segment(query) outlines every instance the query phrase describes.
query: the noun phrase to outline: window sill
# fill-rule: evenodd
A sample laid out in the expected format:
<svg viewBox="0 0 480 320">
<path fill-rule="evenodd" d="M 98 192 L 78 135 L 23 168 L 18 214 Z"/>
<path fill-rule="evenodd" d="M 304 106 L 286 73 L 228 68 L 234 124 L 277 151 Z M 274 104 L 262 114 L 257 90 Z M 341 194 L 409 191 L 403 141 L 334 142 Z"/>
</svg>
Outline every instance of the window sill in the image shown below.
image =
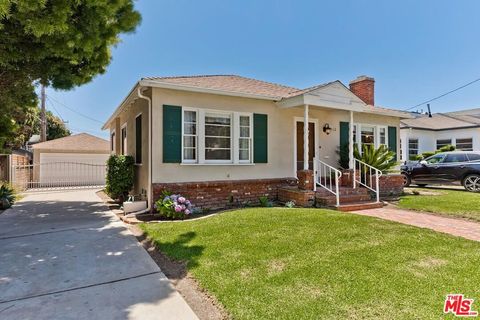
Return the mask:
<svg viewBox="0 0 480 320">
<path fill-rule="evenodd" d="M 133 165 L 138 166 L 142 166 L 142 163 L 136 163 Z"/>
<path fill-rule="evenodd" d="M 254 163 L 180 163 L 180 165 L 185 166 L 253 166 L 256 164 Z"/>
</svg>

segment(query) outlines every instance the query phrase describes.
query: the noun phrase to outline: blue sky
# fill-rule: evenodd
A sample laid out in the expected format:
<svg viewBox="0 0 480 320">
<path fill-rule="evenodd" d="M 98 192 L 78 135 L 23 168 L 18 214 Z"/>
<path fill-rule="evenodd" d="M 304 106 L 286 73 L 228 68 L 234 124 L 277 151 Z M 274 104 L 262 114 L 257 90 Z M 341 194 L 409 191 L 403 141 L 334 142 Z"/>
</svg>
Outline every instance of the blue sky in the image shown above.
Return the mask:
<svg viewBox="0 0 480 320">
<path fill-rule="evenodd" d="M 313 1 L 236 0 L 197 1 L 189 0 L 142 0 L 135 3 L 144 20 L 135 33 L 122 36 L 123 41 L 113 51 L 113 60 L 106 73 L 97 77 L 91 83 L 67 92 L 48 90 L 47 94 L 53 98 L 46 103 L 48 108 L 60 114 L 74 132 L 87 132 L 108 137 L 100 128 L 101 124 L 71 111 L 66 106 L 101 122 L 107 119 L 138 79 L 145 76 L 212 74 L 237 74 L 301 88 L 338 79 L 346 84 L 360 74 L 372 76 L 376 79 L 376 104 L 397 109 L 408 108 L 480 77 L 480 32 L 480 1 L 404 0 L 400 1 L 362 0 Z M 480 82 L 430 104 L 435 113 L 480 106 Z"/>
</svg>

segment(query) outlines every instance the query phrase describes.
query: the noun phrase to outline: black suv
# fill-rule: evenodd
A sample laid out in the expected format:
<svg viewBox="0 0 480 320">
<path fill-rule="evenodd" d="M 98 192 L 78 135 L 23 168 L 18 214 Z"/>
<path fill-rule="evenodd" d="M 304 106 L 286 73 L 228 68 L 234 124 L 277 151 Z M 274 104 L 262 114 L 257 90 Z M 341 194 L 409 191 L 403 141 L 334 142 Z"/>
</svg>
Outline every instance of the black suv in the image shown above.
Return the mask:
<svg viewBox="0 0 480 320">
<path fill-rule="evenodd" d="M 476 192 L 480 192 L 480 152 L 468 152 L 455 151 L 449 152 L 439 153 L 417 162 L 404 163 L 401 167 L 401 172 L 404 176 L 404 186 L 408 186 L 412 183 L 422 187 L 428 184 L 448 184 L 454 182 L 460 182 L 467 191 Z"/>
</svg>

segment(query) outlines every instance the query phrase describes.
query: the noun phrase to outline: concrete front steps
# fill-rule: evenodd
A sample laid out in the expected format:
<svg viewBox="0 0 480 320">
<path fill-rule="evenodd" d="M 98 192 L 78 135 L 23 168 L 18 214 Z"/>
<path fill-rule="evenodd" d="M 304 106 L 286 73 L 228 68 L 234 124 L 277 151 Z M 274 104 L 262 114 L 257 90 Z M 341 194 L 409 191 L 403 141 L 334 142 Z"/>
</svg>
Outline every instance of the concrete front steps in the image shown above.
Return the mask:
<svg viewBox="0 0 480 320">
<path fill-rule="evenodd" d="M 383 206 L 382 202 L 378 203 L 373 199 L 371 194 L 366 188 L 360 187 L 354 189 L 347 187 L 342 187 L 339 189 L 340 195 L 340 205 L 336 207 L 336 197 L 332 194 L 324 189 L 318 189 L 315 193 L 315 197 L 317 205 L 330 207 L 337 210 L 346 212 L 353 211 L 376 208 L 379 208 Z"/>
</svg>

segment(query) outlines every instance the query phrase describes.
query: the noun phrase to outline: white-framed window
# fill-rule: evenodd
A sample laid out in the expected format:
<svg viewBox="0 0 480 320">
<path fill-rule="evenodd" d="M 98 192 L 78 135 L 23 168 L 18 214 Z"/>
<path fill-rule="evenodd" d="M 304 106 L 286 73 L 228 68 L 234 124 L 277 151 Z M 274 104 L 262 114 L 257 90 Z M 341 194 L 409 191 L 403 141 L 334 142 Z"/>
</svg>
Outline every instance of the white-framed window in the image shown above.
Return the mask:
<svg viewBox="0 0 480 320">
<path fill-rule="evenodd" d="M 443 147 L 449 145 L 453 144 L 451 139 L 437 139 L 436 142 L 436 149 L 438 150 Z"/>
<path fill-rule="evenodd" d="M 127 155 L 127 123 L 125 123 L 121 128 L 121 155 Z"/>
<path fill-rule="evenodd" d="M 408 141 L 408 151 L 409 159 L 413 159 L 412 158 L 417 156 L 418 154 L 418 139 L 416 138 L 410 138 Z"/>
<path fill-rule="evenodd" d="M 182 155 L 183 162 L 190 163 L 195 163 L 198 158 L 197 154 L 198 142 L 198 112 L 194 110 L 185 109 L 187 110 L 183 110 L 183 130 L 182 128 L 183 140 Z"/>
<path fill-rule="evenodd" d="M 455 145 L 457 150 L 466 151 L 473 151 L 473 139 L 471 138 L 463 138 L 461 139 L 456 139 L 456 143 Z"/>
<path fill-rule="evenodd" d="M 361 151 L 363 145 L 369 145 L 377 148 L 381 145 L 387 145 L 388 139 L 388 131 L 386 126 L 376 125 L 358 123 L 353 125 L 353 138 L 359 149 Z"/>
<path fill-rule="evenodd" d="M 246 113 L 215 110 L 197 109 L 184 107 L 182 111 L 183 122 L 182 137 L 182 163 L 189 164 L 228 163 L 235 164 L 247 164 L 253 162 L 252 149 L 253 125 L 253 113 Z"/>
<path fill-rule="evenodd" d="M 238 152 L 239 162 L 246 163 L 250 163 L 252 160 L 252 131 L 253 123 L 252 125 L 253 120 L 251 114 L 242 114 L 238 116 L 239 120 L 239 143 Z"/>
<path fill-rule="evenodd" d="M 228 113 L 210 112 L 206 112 L 204 118 L 204 153 L 206 162 L 228 162 L 232 160 L 232 114 Z"/>
</svg>

